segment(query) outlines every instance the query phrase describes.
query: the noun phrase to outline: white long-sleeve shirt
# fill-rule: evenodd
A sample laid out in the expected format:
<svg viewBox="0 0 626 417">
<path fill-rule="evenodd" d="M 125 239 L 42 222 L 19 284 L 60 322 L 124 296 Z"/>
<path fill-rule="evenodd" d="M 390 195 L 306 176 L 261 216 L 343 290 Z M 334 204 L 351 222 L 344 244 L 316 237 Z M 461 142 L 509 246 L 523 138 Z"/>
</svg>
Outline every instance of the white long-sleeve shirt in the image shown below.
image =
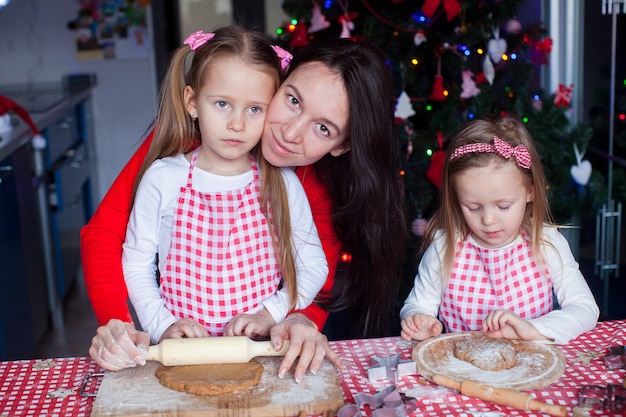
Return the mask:
<svg viewBox="0 0 626 417">
<path fill-rule="evenodd" d="M 553 227 L 544 227 L 544 238 L 547 244 L 544 244 L 545 259 L 550 275 L 554 292 L 560 308 L 552 311 L 545 315 L 528 320 L 544 336 L 561 345 L 596 326 L 599 313 L 599 309 L 592 293 L 573 256 L 567 240 Z M 437 317 L 447 283 L 442 270 L 444 234 L 440 233 L 426 250 L 419 265 L 413 288 L 405 301 L 400 313 L 401 320 L 418 313 Z M 473 245 L 480 246 L 474 239 Z M 517 244 L 515 240 L 511 245 Z"/>
<path fill-rule="evenodd" d="M 186 184 L 191 163 L 182 155 L 156 160 L 145 173 L 138 188 L 133 208 L 129 220 L 123 251 L 122 261 L 125 279 L 131 301 L 144 331 L 148 333 L 153 341 L 158 341 L 166 329 L 178 320 L 167 308 L 160 294 L 156 278 L 158 257 L 158 268 L 163 269 L 169 251 L 173 219 L 181 186 Z M 322 287 L 327 277 L 328 265 L 313 220 L 307 197 L 298 178 L 291 169 L 281 169 L 288 195 L 297 279 L 298 298 L 296 308 L 301 309 L 309 305 Z M 203 171 L 196 166 L 193 172 L 192 187 L 200 192 L 218 192 L 243 188 L 253 180 L 252 170 L 238 176 L 220 176 Z M 289 298 L 286 288 L 282 288 L 262 303 L 278 324 L 285 318 L 289 310 Z"/>
</svg>

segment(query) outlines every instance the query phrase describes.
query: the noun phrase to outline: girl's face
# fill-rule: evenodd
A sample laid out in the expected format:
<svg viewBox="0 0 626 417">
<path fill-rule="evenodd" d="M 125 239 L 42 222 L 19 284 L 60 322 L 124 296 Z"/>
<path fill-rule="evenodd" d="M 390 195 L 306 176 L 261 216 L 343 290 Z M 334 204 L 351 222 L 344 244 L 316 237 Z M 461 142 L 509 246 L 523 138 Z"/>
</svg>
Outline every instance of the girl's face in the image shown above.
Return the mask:
<svg viewBox="0 0 626 417">
<path fill-rule="evenodd" d="M 268 107 L 274 93 L 276 82 L 269 72 L 265 72 L 250 66 L 237 57 L 219 57 L 208 69 L 210 73 L 200 91 L 195 91 L 188 85 L 183 92 L 188 114 L 197 116 L 202 142 L 197 165 L 204 170 L 220 175 L 236 175 L 247 171 L 250 167 L 249 152 L 260 140 Z"/>
<path fill-rule="evenodd" d="M 273 165 L 282 167 L 291 166 L 303 166 L 313 164 L 329 153 L 335 156 L 341 155 L 350 149 L 347 140 L 349 133 L 349 108 L 348 95 L 341 77 L 321 62 L 312 62 L 303 65 L 292 72 L 279 88 L 269 106 L 262 138 L 262 151 L 265 158 Z"/>
<path fill-rule="evenodd" d="M 484 167 L 470 168 L 456 176 L 453 180 L 458 201 L 464 218 L 475 240 L 486 248 L 499 248 L 511 243 L 519 235 L 527 203 L 533 201 L 533 191 L 531 186 L 511 160 L 510 161 L 493 162 Z"/>
</svg>

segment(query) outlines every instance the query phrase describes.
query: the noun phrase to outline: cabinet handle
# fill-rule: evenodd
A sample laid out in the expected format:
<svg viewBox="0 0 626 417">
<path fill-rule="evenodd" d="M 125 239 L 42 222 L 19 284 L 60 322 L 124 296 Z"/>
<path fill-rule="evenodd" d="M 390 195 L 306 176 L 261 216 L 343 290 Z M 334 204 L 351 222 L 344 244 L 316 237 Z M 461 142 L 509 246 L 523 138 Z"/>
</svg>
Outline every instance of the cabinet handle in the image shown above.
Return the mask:
<svg viewBox="0 0 626 417">
<path fill-rule="evenodd" d="M 0 166 L 0 184 L 5 180 L 9 178 L 13 173 L 14 171 L 14 166 L 10 166 L 6 165 L 8 166 Z"/>
</svg>

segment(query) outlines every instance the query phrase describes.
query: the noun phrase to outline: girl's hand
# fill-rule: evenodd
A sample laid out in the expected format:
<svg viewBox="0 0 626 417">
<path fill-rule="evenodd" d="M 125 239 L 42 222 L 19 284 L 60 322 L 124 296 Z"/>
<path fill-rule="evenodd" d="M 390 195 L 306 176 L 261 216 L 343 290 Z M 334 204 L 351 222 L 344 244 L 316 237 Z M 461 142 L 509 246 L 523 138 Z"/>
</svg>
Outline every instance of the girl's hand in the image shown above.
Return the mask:
<svg viewBox="0 0 626 417">
<path fill-rule="evenodd" d="M 208 332 L 200 323 L 190 318 L 184 318 L 171 325 L 163 334 L 160 339 L 160 341 L 167 339 L 190 338 L 197 338 L 208 337 Z"/>
<path fill-rule="evenodd" d="M 89 353 L 92 358 L 98 365 L 107 370 L 116 371 L 138 365 L 145 365 L 147 352 L 150 343 L 150 339 L 147 333 L 137 331 L 131 323 L 123 322 L 121 320 L 111 319 L 106 325 L 100 326 L 97 330 L 97 334 L 93 337 L 91 345 L 89 349 Z"/>
<path fill-rule="evenodd" d="M 276 324 L 275 321 L 269 312 L 265 308 L 257 314 L 237 314 L 226 327 L 224 331 L 224 336 L 237 336 L 244 335 L 253 338 L 264 337 L 268 336 L 271 328 Z"/>
<path fill-rule="evenodd" d="M 547 340 L 549 339 L 540 334 L 534 326 L 528 320 L 523 319 L 513 312 L 506 310 L 494 310 L 487 315 L 483 321 L 482 326 L 483 332 L 489 336 L 499 338 L 527 340 Z"/>
<path fill-rule="evenodd" d="M 406 317 L 401 323 L 401 337 L 405 340 L 411 340 L 411 339 L 420 341 L 441 334 L 443 330 L 443 324 L 435 317 L 419 313 L 412 316 Z"/>
<path fill-rule="evenodd" d="M 285 340 L 290 340 L 290 345 L 284 358 L 279 366 L 278 374 L 279 378 L 284 378 L 288 371 L 299 356 L 297 364 L 294 370 L 294 380 L 298 383 L 303 381 L 307 369 L 310 369 L 311 373 L 315 374 L 319 371 L 325 357 L 335 366 L 340 369 L 344 369 L 345 365 L 331 348 L 325 335 L 319 332 L 315 324 L 301 313 L 295 313 L 290 315 L 281 323 L 271 328 L 270 337 L 275 349 L 278 350 L 282 349 Z"/>
</svg>

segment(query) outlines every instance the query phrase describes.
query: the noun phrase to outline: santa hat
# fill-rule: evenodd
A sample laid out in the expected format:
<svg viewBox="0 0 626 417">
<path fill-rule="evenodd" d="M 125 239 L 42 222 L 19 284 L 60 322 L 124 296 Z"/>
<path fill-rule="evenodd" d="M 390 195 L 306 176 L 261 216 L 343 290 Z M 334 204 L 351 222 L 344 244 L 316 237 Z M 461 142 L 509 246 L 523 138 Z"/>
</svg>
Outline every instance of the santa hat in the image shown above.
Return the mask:
<svg viewBox="0 0 626 417">
<path fill-rule="evenodd" d="M 20 117 L 23 121 L 29 125 L 34 134 L 33 143 L 35 147 L 45 146 L 45 140 L 38 130 L 37 127 L 32 120 L 28 112 L 20 105 L 7 97 L 0 95 L 0 132 L 8 131 L 12 129 L 12 127 L 9 113 L 11 110 Z"/>
</svg>

